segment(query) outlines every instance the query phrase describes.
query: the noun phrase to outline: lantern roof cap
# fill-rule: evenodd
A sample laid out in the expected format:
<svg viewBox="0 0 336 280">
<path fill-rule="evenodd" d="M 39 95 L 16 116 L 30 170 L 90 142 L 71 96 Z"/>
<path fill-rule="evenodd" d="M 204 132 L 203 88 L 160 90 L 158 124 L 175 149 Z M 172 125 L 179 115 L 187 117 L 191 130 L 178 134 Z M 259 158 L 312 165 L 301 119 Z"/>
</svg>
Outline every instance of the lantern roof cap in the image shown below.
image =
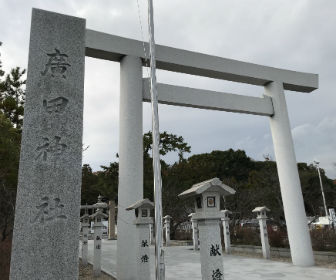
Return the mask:
<svg viewBox="0 0 336 280">
<path fill-rule="evenodd" d="M 90 218 L 108 218 L 108 215 L 104 213 L 99 209 L 97 209 L 95 213 L 91 215 L 90 214 Z"/>
<path fill-rule="evenodd" d="M 257 207 L 251 211 L 254 212 L 258 212 L 265 211 L 269 212 L 271 210 L 265 206 L 260 206 L 262 207 Z"/>
<path fill-rule="evenodd" d="M 226 210 L 221 210 L 222 213 L 227 214 L 225 213 L 230 214 L 231 214 L 233 213 L 229 210 L 225 209 Z"/>
<path fill-rule="evenodd" d="M 216 177 L 193 185 L 191 188 L 183 192 L 178 195 L 180 197 L 189 197 L 193 196 L 198 195 L 206 191 L 215 191 L 219 192 L 219 194 L 224 196 L 231 195 L 235 194 L 236 192 L 234 189 L 222 183 L 220 179 Z"/>
<path fill-rule="evenodd" d="M 154 208 L 154 203 L 149 200 L 149 199 L 146 198 L 138 201 L 126 208 L 126 210 L 130 210 L 137 209 L 141 207 L 142 208 L 150 208 L 150 209 Z"/>
</svg>

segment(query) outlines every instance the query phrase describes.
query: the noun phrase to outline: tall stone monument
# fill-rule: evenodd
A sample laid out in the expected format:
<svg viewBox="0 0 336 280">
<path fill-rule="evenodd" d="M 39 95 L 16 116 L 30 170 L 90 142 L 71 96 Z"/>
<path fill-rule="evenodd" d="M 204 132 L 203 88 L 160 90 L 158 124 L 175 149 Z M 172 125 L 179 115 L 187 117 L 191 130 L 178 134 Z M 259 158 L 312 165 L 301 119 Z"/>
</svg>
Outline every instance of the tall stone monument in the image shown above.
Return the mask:
<svg viewBox="0 0 336 280">
<path fill-rule="evenodd" d="M 83 113 L 84 64 L 85 60 L 85 19 L 62 15 L 33 8 L 31 28 L 25 112 L 21 149 L 16 206 L 10 276 L 10 280 L 35 279 L 54 280 L 69 279 L 78 279 L 78 248 L 79 244 L 81 181 Z"/>
</svg>

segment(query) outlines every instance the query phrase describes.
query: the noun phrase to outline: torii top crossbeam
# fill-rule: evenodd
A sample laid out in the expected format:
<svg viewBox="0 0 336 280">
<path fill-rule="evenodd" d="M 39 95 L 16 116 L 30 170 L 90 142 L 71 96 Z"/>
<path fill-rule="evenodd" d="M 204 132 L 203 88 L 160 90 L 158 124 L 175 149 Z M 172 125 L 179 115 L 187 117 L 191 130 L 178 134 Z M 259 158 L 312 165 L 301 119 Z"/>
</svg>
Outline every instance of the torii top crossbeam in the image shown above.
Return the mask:
<svg viewBox="0 0 336 280">
<path fill-rule="evenodd" d="M 224 58 L 165 46 L 156 45 L 156 67 L 159 69 L 225 80 L 262 86 L 274 81 L 282 82 L 285 90 L 304 92 L 310 92 L 318 88 L 318 75 L 314 74 L 287 70 Z M 144 66 L 146 61 L 145 60 L 143 42 L 138 40 L 130 39 L 87 29 L 86 32 L 86 56 L 114 61 L 120 61 L 123 56 L 130 55 L 142 58 Z M 148 44 L 145 43 L 146 52 L 148 53 Z"/>
</svg>

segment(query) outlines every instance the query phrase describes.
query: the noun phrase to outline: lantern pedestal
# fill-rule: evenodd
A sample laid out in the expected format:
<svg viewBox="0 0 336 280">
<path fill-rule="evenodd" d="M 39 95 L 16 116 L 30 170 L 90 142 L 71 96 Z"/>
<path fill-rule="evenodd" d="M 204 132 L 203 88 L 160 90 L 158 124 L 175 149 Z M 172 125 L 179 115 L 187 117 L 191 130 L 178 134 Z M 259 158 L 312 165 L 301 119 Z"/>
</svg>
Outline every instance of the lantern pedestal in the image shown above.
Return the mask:
<svg viewBox="0 0 336 280">
<path fill-rule="evenodd" d="M 147 199 L 143 199 L 125 209 L 128 210 L 135 210 L 135 216 L 136 218 L 134 222 L 136 226 L 136 253 L 137 275 L 137 280 L 146 280 L 151 279 L 150 274 L 150 252 L 149 248 L 150 244 L 150 227 L 153 223 L 153 218 L 150 217 L 150 213 L 154 206 L 152 202 Z"/>
<path fill-rule="evenodd" d="M 251 211 L 257 213 L 257 219 L 259 220 L 260 232 L 262 248 L 263 256 L 266 259 L 270 259 L 270 247 L 269 242 L 267 229 L 267 225 L 266 220 L 267 222 L 267 217 L 266 212 L 270 211 L 267 207 L 263 206 L 264 207 L 258 207 Z"/>
</svg>

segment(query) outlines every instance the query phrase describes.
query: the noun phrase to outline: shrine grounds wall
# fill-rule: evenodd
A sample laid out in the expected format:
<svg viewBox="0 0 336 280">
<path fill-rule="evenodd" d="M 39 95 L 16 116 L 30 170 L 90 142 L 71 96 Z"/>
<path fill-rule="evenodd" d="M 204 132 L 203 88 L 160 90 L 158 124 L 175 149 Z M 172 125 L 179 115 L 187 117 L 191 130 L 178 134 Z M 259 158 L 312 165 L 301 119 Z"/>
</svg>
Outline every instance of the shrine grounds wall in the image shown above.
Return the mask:
<svg viewBox="0 0 336 280">
<path fill-rule="evenodd" d="M 231 243 L 231 246 L 232 252 L 241 253 L 254 254 L 258 254 L 262 255 L 262 250 L 261 246 L 245 245 L 232 245 Z M 314 255 L 315 261 L 320 262 L 324 262 L 329 263 L 336 262 L 336 252 L 320 251 L 313 251 Z M 284 248 L 275 248 L 271 247 L 271 257 L 276 258 L 291 258 L 290 249 Z"/>
</svg>

